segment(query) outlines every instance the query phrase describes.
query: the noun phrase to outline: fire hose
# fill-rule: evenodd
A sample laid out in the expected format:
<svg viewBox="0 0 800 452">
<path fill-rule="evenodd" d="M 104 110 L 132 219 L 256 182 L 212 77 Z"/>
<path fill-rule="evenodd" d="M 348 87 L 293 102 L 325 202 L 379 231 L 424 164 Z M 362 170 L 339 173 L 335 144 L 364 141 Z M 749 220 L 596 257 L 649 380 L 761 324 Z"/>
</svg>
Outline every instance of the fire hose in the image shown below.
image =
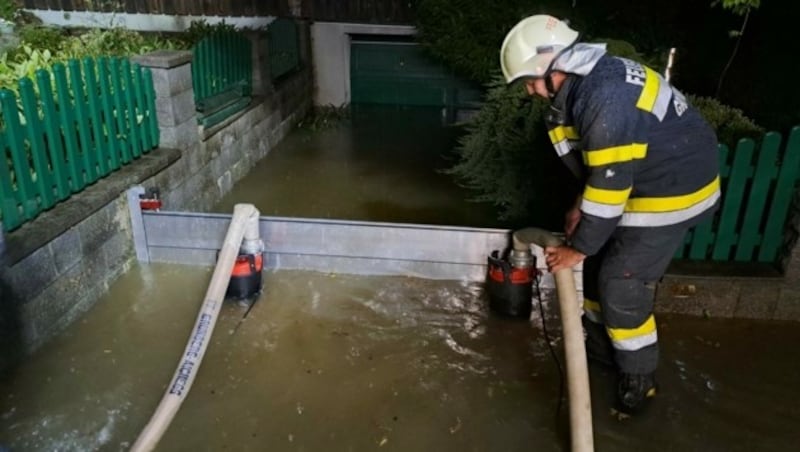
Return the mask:
<svg viewBox="0 0 800 452">
<path fill-rule="evenodd" d="M 593 452 L 593 439 L 591 403 L 588 375 L 588 369 L 581 318 L 581 309 L 578 300 L 573 271 L 570 267 L 555 272 L 556 287 L 558 295 L 563 332 L 566 363 L 570 419 L 571 448 L 573 452 Z M 563 241 L 547 231 L 536 228 L 526 228 L 513 232 L 513 251 L 529 253 L 531 243 L 543 248 L 563 245 Z"/>
</svg>

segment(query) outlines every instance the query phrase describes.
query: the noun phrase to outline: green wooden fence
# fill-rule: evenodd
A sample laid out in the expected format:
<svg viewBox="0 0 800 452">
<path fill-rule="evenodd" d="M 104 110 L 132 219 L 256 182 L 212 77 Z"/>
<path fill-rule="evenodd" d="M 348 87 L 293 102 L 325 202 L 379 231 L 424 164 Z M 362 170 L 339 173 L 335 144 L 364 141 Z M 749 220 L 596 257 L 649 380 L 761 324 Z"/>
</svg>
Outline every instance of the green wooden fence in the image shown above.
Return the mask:
<svg viewBox="0 0 800 452">
<path fill-rule="evenodd" d="M 0 220 L 5 231 L 13 230 L 61 201 L 159 145 L 159 133 L 155 109 L 155 94 L 150 71 L 131 64 L 127 59 L 101 57 L 97 59 L 71 60 L 65 65 L 57 62 L 51 71 L 37 70 L 34 82 L 27 77 L 19 81 L 19 100 L 9 89 L 0 89 Z"/>
<path fill-rule="evenodd" d="M 676 254 L 677 258 L 697 260 L 775 263 L 783 242 L 784 228 L 795 191 L 800 165 L 800 127 L 795 127 L 790 132 L 788 139 L 781 150 L 782 138 L 780 134 L 772 132 L 766 134 L 761 141 L 760 148 L 756 153 L 756 145 L 752 140 L 746 139 L 739 142 L 733 153 L 725 145 L 720 145 L 720 170 L 722 178 L 723 202 L 715 218 L 697 226 L 688 234 L 686 244 Z"/>
<path fill-rule="evenodd" d="M 252 45 L 250 40 L 240 33 L 225 30 L 214 33 L 202 39 L 193 47 L 192 73 L 195 101 L 199 123 L 206 127 L 212 126 L 222 121 L 231 115 L 247 107 L 251 101 L 252 83 Z"/>
</svg>

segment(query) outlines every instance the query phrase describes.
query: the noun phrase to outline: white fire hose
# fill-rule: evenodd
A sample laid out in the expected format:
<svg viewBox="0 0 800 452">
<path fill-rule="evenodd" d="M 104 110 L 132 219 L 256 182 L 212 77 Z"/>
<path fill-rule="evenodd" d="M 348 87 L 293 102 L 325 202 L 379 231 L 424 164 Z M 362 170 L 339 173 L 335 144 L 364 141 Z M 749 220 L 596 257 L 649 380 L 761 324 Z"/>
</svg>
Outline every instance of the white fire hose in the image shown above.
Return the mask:
<svg viewBox="0 0 800 452">
<path fill-rule="evenodd" d="M 252 204 L 237 204 L 234 208 L 234 212 L 224 240 L 223 246 L 218 256 L 218 260 L 206 293 L 205 298 L 180 361 L 170 384 L 156 410 L 130 450 L 134 452 L 150 451 L 154 449 L 174 418 L 191 387 L 201 363 L 208 345 L 223 302 L 235 262 L 243 240 L 259 240 L 259 212 Z"/>
<path fill-rule="evenodd" d="M 571 268 L 556 271 L 555 276 L 563 331 L 568 387 L 570 418 L 571 448 L 573 452 L 590 452 L 594 450 L 590 393 L 588 375 L 588 369 L 581 316 L 573 272 Z M 529 252 L 531 243 L 543 247 L 563 245 L 563 241 L 545 230 L 534 228 L 526 228 L 513 232 L 513 250 Z"/>
</svg>

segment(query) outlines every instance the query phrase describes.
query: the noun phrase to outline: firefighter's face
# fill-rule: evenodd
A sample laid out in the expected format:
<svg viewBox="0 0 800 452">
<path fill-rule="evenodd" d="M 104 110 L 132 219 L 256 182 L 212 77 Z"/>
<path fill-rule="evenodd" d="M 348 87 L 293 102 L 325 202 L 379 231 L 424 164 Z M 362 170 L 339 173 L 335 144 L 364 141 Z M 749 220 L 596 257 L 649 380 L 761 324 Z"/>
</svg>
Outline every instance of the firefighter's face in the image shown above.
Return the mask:
<svg viewBox="0 0 800 452">
<path fill-rule="evenodd" d="M 532 78 L 525 81 L 525 88 L 528 94 L 532 96 L 534 95 L 538 95 L 544 98 L 549 98 L 547 88 L 544 79 L 540 78 Z"/>
</svg>

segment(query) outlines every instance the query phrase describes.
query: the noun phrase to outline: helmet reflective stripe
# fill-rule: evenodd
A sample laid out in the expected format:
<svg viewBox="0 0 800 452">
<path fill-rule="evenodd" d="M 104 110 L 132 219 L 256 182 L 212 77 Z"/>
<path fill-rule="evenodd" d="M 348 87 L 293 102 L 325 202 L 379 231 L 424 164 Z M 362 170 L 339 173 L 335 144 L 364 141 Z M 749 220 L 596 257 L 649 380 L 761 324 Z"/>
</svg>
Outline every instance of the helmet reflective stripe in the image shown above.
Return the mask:
<svg viewBox="0 0 800 452">
<path fill-rule="evenodd" d="M 510 83 L 522 77 L 543 77 L 554 57 L 562 50 L 576 41 L 578 37 L 578 33 L 570 28 L 563 22 L 551 16 L 545 15 L 535 15 L 522 20 L 509 31 L 502 45 L 500 53 L 501 67 L 506 81 Z"/>
</svg>

